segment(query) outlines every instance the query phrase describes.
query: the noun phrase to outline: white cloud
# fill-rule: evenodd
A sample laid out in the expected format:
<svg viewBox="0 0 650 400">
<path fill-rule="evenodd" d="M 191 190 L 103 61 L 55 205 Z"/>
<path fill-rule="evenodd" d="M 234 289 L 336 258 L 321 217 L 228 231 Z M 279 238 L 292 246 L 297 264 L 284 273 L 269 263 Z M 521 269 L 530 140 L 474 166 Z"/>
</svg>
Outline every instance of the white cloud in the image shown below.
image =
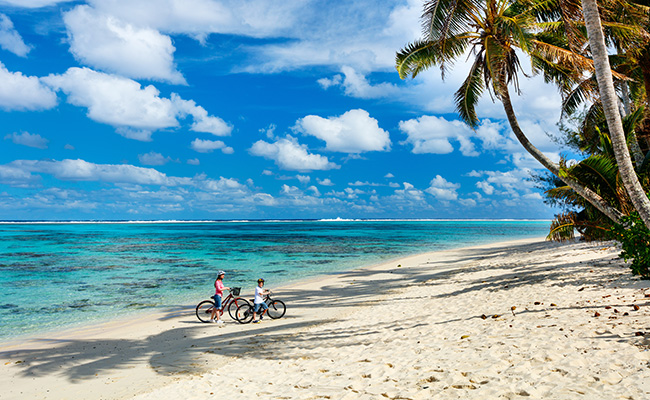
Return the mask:
<svg viewBox="0 0 650 400">
<path fill-rule="evenodd" d="M 111 15 L 99 13 L 94 9 L 86 5 L 80 5 L 63 15 L 68 30 L 71 52 L 80 62 L 98 69 L 136 79 L 145 78 L 179 84 L 186 83 L 181 73 L 176 70 L 174 63 L 173 54 L 175 50 L 170 37 L 162 34 L 155 29 L 134 26 Z"/>
<path fill-rule="evenodd" d="M 291 35 L 288 29 L 294 26 L 306 2 L 299 0 L 269 0 L 261 2 L 253 0 L 88 0 L 98 12 L 110 15 L 138 26 L 144 26 L 164 32 L 190 35 L 202 41 L 208 34 L 215 33 L 243 35 L 253 37 L 274 37 Z"/>
<path fill-rule="evenodd" d="M 325 141 L 327 150 L 348 153 L 358 153 L 370 151 L 389 151 L 391 143 L 388 132 L 380 128 L 377 120 L 371 117 L 367 111 L 358 109 L 348 111 L 339 117 L 324 118 L 314 115 L 309 115 L 297 121 L 295 129 L 305 134 L 313 136 Z"/>
<path fill-rule="evenodd" d="M 13 143 L 17 144 L 35 148 L 44 149 L 48 147 L 49 139 L 44 138 L 37 134 L 31 134 L 27 132 L 23 132 L 19 134 L 14 132 L 14 133 L 4 136 L 5 140 L 10 139 Z"/>
<path fill-rule="evenodd" d="M 158 89 L 151 85 L 144 87 L 134 80 L 91 70 L 87 68 L 69 68 L 64 75 L 50 75 L 41 79 L 48 85 L 67 94 L 67 101 L 71 104 L 87 108 L 89 118 L 116 127 L 118 133 L 128 138 L 144 141 L 151 141 L 151 131 L 179 126 L 178 118 L 183 118 L 189 114 L 193 116 L 194 123 L 190 129 L 210 132 L 214 134 L 225 135 L 230 133 L 231 127 L 218 118 L 209 116 L 205 110 L 193 101 L 186 101 L 173 92 L 170 99 L 161 97 Z"/>
<path fill-rule="evenodd" d="M 208 112 L 203 107 L 199 106 L 192 100 L 184 100 L 178 95 L 172 92 L 171 99 L 172 101 L 182 115 L 192 115 L 194 121 L 191 127 L 192 131 L 211 133 L 216 136 L 227 136 L 231 134 L 233 127 L 220 118 L 208 115 Z"/>
<path fill-rule="evenodd" d="M 332 186 L 335 184 L 328 178 L 324 179 L 317 179 L 318 184 L 322 185 L 323 186 Z"/>
<path fill-rule="evenodd" d="M 477 187 L 483 190 L 484 193 L 488 195 L 492 195 L 494 192 L 495 188 L 486 181 L 480 181 L 476 183 L 476 185 Z"/>
<path fill-rule="evenodd" d="M 384 177 L 385 178 L 389 178 L 387 179 L 394 178 L 394 175 L 391 173 L 387 173 Z"/>
<path fill-rule="evenodd" d="M 418 154 L 428 153 L 441 154 L 447 154 L 453 152 L 454 148 L 449 140 L 453 140 L 460 143 L 460 149 L 463 155 L 468 156 L 475 156 L 479 155 L 470 139 L 475 135 L 470 127 L 466 124 L 460 121 L 448 121 L 442 117 L 429 116 L 425 115 L 418 118 L 405 121 L 400 121 L 399 126 L 400 130 L 407 134 L 407 138 L 405 142 L 413 146 L 413 153 Z"/>
<path fill-rule="evenodd" d="M 58 161 L 17 160 L 5 165 L 0 165 L 0 182 L 16 186 L 20 185 L 27 186 L 39 178 L 37 174 L 48 174 L 60 180 L 67 181 L 91 181 L 115 184 L 119 189 L 123 198 L 128 192 L 135 196 L 146 198 L 156 197 L 158 193 L 167 198 L 171 195 L 176 201 L 183 201 L 185 197 L 189 195 L 188 188 L 198 189 L 191 194 L 196 200 L 199 207 L 203 201 L 210 202 L 216 201 L 232 205 L 231 201 L 241 202 L 250 200 L 252 194 L 248 188 L 234 179 L 222 177 L 215 179 L 209 178 L 204 174 L 198 175 L 191 178 L 169 176 L 152 168 L 146 168 L 123 164 L 96 164 L 79 159 L 75 160 L 66 159 Z M 174 193 L 165 190 L 154 192 L 147 189 L 143 185 L 165 188 L 176 188 Z M 213 195 L 220 195 L 216 200 Z"/>
<path fill-rule="evenodd" d="M 521 196 L 531 199 L 537 199 L 536 194 L 537 194 L 534 182 L 530 181 L 531 170 L 526 168 L 521 169 L 515 169 L 508 171 L 472 171 L 472 176 L 481 178 L 486 177 L 475 185 L 488 195 L 497 195 L 506 196 L 509 198 L 517 198 Z"/>
<path fill-rule="evenodd" d="M 5 50 L 9 51 L 21 57 L 25 57 L 31 49 L 31 47 L 25 44 L 20 34 L 16 31 L 12 22 L 6 15 L 0 13 L 0 47 Z"/>
<path fill-rule="evenodd" d="M 512 162 L 517 168 L 524 169 L 542 169 L 544 168 L 533 156 L 526 152 L 513 152 L 509 157 Z M 561 158 L 559 153 L 544 152 L 545 155 L 555 162 L 559 162 L 560 158 Z"/>
<path fill-rule="evenodd" d="M 434 196 L 436 199 L 444 201 L 456 200 L 458 196 L 457 190 L 460 188 L 460 184 L 451 183 L 439 175 L 435 175 L 437 176 L 431 180 L 429 188 L 424 191 Z"/>
<path fill-rule="evenodd" d="M 191 183 L 191 179 L 170 177 L 154 169 L 138 167 L 124 164 L 117 165 L 111 164 L 95 164 L 80 159 L 74 160 L 70 159 L 66 159 L 61 161 L 47 161 L 17 160 L 5 165 L 5 167 L 16 168 L 26 172 L 35 173 L 44 173 L 52 175 L 56 178 L 61 180 L 80 181 L 100 181 L 114 183 L 124 183 L 154 185 L 164 185 L 168 186 L 187 185 Z"/>
<path fill-rule="evenodd" d="M 386 83 L 371 84 L 364 75 L 359 73 L 353 68 L 349 66 L 344 66 L 340 69 L 345 78 L 340 75 L 336 75 L 330 79 L 326 78 L 319 79 L 318 82 L 324 89 L 334 86 L 342 86 L 346 95 L 357 98 L 368 99 L 384 98 L 394 96 L 398 93 L 399 89 L 394 84 Z"/>
<path fill-rule="evenodd" d="M 231 154 L 235 151 L 232 148 L 227 146 L 223 141 L 218 141 L 204 140 L 196 138 L 191 144 L 191 148 L 196 151 L 202 153 L 208 153 L 219 149 L 225 154 Z"/>
<path fill-rule="evenodd" d="M 187 164 L 192 165 L 200 165 L 200 160 L 197 158 L 192 158 L 194 159 L 189 159 L 187 160 Z"/>
<path fill-rule="evenodd" d="M 10 72 L 0 61 L 0 108 L 10 111 L 13 110 L 35 110 L 48 109 L 54 107 L 57 102 L 57 96 L 51 89 L 43 85 L 37 77 L 24 75 L 20 72 Z"/>
<path fill-rule="evenodd" d="M 311 186 L 307 188 L 307 191 L 311 192 L 311 195 L 314 196 L 318 197 L 322 195 L 316 186 Z"/>
<path fill-rule="evenodd" d="M 305 7 L 300 10 L 300 19 L 290 26 L 287 36 L 297 39 L 261 46 L 252 45 L 250 50 L 254 61 L 249 64 L 248 70 L 270 72 L 281 71 L 316 65 L 349 66 L 358 71 L 381 70 L 390 71 L 394 64 L 395 50 L 419 36 L 419 16 L 422 11 L 422 3 L 416 0 L 409 0 L 407 4 L 391 2 L 379 4 L 375 1 L 361 0 L 354 2 L 329 2 L 327 7 L 321 7 L 317 3 L 305 2 Z"/>
<path fill-rule="evenodd" d="M 404 189 L 396 189 L 393 195 L 389 197 L 389 200 L 395 203 L 396 206 L 400 207 L 417 207 L 421 209 L 430 207 L 426 202 L 425 198 L 425 194 L 421 190 L 417 189 L 411 184 L 407 182 L 403 182 Z"/>
<path fill-rule="evenodd" d="M 342 76 L 337 74 L 331 78 L 322 78 L 317 80 L 317 82 L 322 88 L 326 90 L 331 87 L 335 86 L 339 86 L 343 82 L 343 78 Z"/>
<path fill-rule="evenodd" d="M 299 181 L 300 183 L 305 184 L 309 183 L 311 179 L 310 176 L 300 175 L 296 175 L 296 177 Z"/>
<path fill-rule="evenodd" d="M 75 0 L 0 0 L 0 4 L 6 4 L 17 7 L 32 8 L 37 8 L 49 6 L 61 3 L 70 2 Z"/>
<path fill-rule="evenodd" d="M 132 128 L 153 130 L 178 126 L 176 116 L 177 112 L 172 102 L 168 99 L 159 97 L 159 92 L 155 87 L 150 85 L 142 88 L 140 84 L 129 79 L 97 72 L 86 68 L 70 68 L 64 75 L 50 75 L 41 79 L 53 87 L 66 93 L 68 97 L 68 102 L 74 105 L 88 108 L 88 117 L 96 121 L 119 127 L 123 126 Z"/>
<path fill-rule="evenodd" d="M 22 169 L 11 165 L 0 165 L 0 184 L 3 184 L 15 187 L 29 187 L 33 185 L 37 180 L 38 182 L 39 177 L 32 174 L 28 171 Z"/>
<path fill-rule="evenodd" d="M 267 128 L 259 129 L 259 132 L 264 133 L 267 138 L 272 140 L 276 139 L 275 134 L 275 129 L 277 128 L 275 124 L 270 124 Z"/>
<path fill-rule="evenodd" d="M 138 158 L 141 164 L 146 165 L 156 166 L 163 165 L 173 160 L 168 156 L 166 157 L 159 153 L 152 151 L 151 152 L 143 154 L 138 155 Z"/>
<path fill-rule="evenodd" d="M 339 168 L 339 166 L 329 161 L 326 157 L 316 154 L 310 154 L 305 145 L 300 145 L 296 139 L 288 136 L 286 139 L 280 139 L 273 143 L 269 143 L 261 140 L 254 143 L 250 150 L 251 154 L 273 160 L 281 168 L 287 170 L 305 171 L 318 170 L 326 170 Z"/>
<path fill-rule="evenodd" d="M 348 183 L 348 186 L 372 186 L 376 187 L 378 186 L 382 186 L 381 184 L 368 182 L 369 181 L 360 182 L 362 181 L 358 181 L 354 182 Z"/>
</svg>

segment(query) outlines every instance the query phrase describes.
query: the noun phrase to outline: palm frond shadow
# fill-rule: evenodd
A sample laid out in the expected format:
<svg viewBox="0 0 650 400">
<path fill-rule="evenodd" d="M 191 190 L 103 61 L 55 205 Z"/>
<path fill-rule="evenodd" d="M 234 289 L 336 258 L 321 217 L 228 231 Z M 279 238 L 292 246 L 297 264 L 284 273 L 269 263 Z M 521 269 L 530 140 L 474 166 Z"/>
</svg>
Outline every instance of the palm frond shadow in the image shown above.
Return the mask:
<svg viewBox="0 0 650 400">
<path fill-rule="evenodd" d="M 563 246 L 567 244 L 540 243 L 464 251 L 464 257 L 450 262 L 443 258 L 408 268 L 393 268 L 387 271 L 365 269 L 342 273 L 336 283 L 311 290 L 306 289 L 278 292 L 276 297 L 288 305 L 287 319 L 280 324 L 269 323 L 238 330 L 225 330 L 215 329 L 216 333 L 205 335 L 206 325 L 198 322 L 189 308 L 178 307 L 171 310 L 160 319 L 182 316 L 178 321 L 180 326 L 143 339 L 95 340 L 69 340 L 53 342 L 47 339 L 41 340 L 56 345 L 41 349 L 22 349 L 0 352 L 0 359 L 25 360 L 19 367 L 23 376 L 40 377 L 51 375 L 63 375 L 71 382 L 89 379 L 110 371 L 127 369 L 135 365 L 147 364 L 158 374 L 166 375 L 202 373 L 206 367 L 196 360 L 204 360 L 213 354 L 238 357 L 288 359 L 296 357 L 299 349 L 312 349 L 324 340 L 331 346 L 346 346 L 367 341 L 376 333 L 390 329 L 398 331 L 410 327 L 424 326 L 420 320 L 401 320 L 388 323 L 376 323 L 365 321 L 357 327 L 309 329 L 332 321 L 318 317 L 318 310 L 329 307 L 339 307 L 343 312 L 348 308 L 377 302 L 377 293 L 390 293 L 398 286 L 425 285 L 433 287 L 468 274 L 485 269 L 500 269 L 491 278 L 466 282 L 463 288 L 429 296 L 440 300 L 482 290 L 506 290 L 542 281 L 552 281 L 556 285 L 573 286 L 577 289 L 592 286 L 637 284 L 628 277 L 626 268 L 621 268 L 622 280 L 615 276 L 608 282 L 602 275 L 594 274 L 593 279 L 575 278 L 568 272 L 583 265 L 579 263 L 565 263 L 560 259 L 551 265 L 543 262 L 529 262 L 524 265 L 501 264 L 498 259 L 501 254 L 528 253 L 550 246 Z M 407 291 L 401 295 L 390 296 L 382 300 L 389 307 L 398 307 L 405 302 L 412 304 L 422 299 L 410 296 Z M 456 319 L 473 320 L 480 317 L 478 309 L 457 313 Z M 614 257 L 604 257 L 589 264 L 595 269 L 613 261 Z M 316 318 L 289 318 L 298 311 L 302 313 L 316 313 Z M 580 309 L 576 304 L 566 309 Z M 183 349 L 172 353 L 169 349 Z M 542 312 L 531 309 L 524 312 Z"/>
</svg>

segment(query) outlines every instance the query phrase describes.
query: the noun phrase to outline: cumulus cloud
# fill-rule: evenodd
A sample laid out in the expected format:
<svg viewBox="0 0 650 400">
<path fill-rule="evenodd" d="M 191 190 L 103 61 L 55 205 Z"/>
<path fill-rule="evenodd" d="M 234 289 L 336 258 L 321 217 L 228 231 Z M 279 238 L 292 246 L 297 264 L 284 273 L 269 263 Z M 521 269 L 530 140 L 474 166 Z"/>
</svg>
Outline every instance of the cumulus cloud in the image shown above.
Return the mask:
<svg viewBox="0 0 650 400">
<path fill-rule="evenodd" d="M 311 178 L 310 176 L 302 175 L 296 175 L 296 179 L 302 184 L 306 184 L 310 182 Z"/>
<path fill-rule="evenodd" d="M 30 147 L 42 149 L 46 149 L 48 146 L 49 140 L 37 134 L 31 134 L 27 132 L 19 133 L 13 133 L 5 136 L 5 140 L 11 140 L 13 143 Z"/>
<path fill-rule="evenodd" d="M 39 177 L 32 174 L 28 171 L 22 169 L 18 167 L 10 165 L 0 165 L 0 184 L 3 184 L 15 187 L 30 187 L 39 180 Z"/>
<path fill-rule="evenodd" d="M 173 160 L 168 156 L 166 157 L 159 153 L 152 151 L 151 152 L 143 154 L 138 155 L 138 158 L 141 164 L 146 165 L 156 166 L 163 165 Z"/>
<path fill-rule="evenodd" d="M 191 148 L 196 151 L 202 153 L 209 153 L 215 150 L 221 150 L 225 154 L 232 154 L 235 150 L 232 148 L 227 146 L 223 141 L 218 141 L 204 140 L 196 138 L 191 144 Z"/>
<path fill-rule="evenodd" d="M 390 149 L 391 143 L 388 132 L 380 128 L 377 120 L 371 117 L 367 111 L 359 109 L 349 111 L 338 117 L 323 118 L 315 115 L 309 115 L 297 121 L 295 129 L 304 134 L 316 137 L 326 142 L 326 150 L 348 153 L 358 153 L 370 151 L 386 151 Z"/>
<path fill-rule="evenodd" d="M 178 94 L 172 93 L 171 100 L 182 115 L 190 115 L 193 117 L 194 121 L 190 129 L 197 132 L 203 132 L 210 133 L 216 136 L 227 136 L 231 134 L 233 127 L 220 118 L 219 117 L 209 116 L 207 111 L 203 107 L 199 106 L 192 100 L 183 100 Z"/>
<path fill-rule="evenodd" d="M 510 198 L 517 198 L 521 196 L 526 196 L 526 198 L 536 199 L 536 196 L 528 196 L 535 194 L 535 184 L 530 180 L 531 170 L 526 168 L 521 169 L 515 169 L 508 171 L 472 171 L 471 176 L 484 179 L 477 182 L 476 186 L 488 195 L 498 195 L 507 196 Z"/>
<path fill-rule="evenodd" d="M 269 143 L 261 140 L 254 143 L 249 152 L 253 155 L 260 156 L 274 161 L 281 169 L 298 171 L 327 170 L 339 168 L 339 166 L 331 162 L 325 157 L 321 155 L 309 153 L 307 147 L 299 144 L 295 138 L 289 137 L 280 139 L 273 143 Z"/>
<path fill-rule="evenodd" d="M 405 142 L 413 146 L 413 153 L 418 154 L 428 153 L 441 154 L 447 154 L 453 152 L 454 148 L 451 142 L 452 140 L 458 143 L 461 153 L 466 156 L 477 156 L 478 154 L 471 139 L 474 135 L 473 131 L 468 125 L 460 121 L 447 121 L 444 117 L 428 116 L 426 115 L 415 119 L 404 121 L 400 121 L 399 127 L 402 132 L 406 133 L 407 137 Z"/>
<path fill-rule="evenodd" d="M 67 101 L 72 105 L 88 108 L 88 117 L 98 122 L 109 124 L 117 128 L 118 133 L 128 138 L 144 141 L 150 140 L 151 131 L 179 126 L 178 118 L 183 118 L 189 114 L 194 118 L 193 130 L 206 131 L 214 134 L 225 135 L 230 133 L 231 127 L 218 118 L 209 116 L 204 108 L 196 105 L 194 101 L 187 101 L 172 93 L 171 99 L 160 97 L 160 92 L 152 84 L 143 88 L 139 83 L 133 80 L 88 69 L 88 68 L 69 68 L 63 75 L 52 75 L 42 78 L 43 82 L 58 90 L 62 90 L 67 96 Z"/>
<path fill-rule="evenodd" d="M 476 183 L 476 186 L 482 190 L 483 190 L 484 193 L 488 195 L 492 195 L 494 192 L 494 187 L 491 185 L 486 181 L 480 181 Z"/>
<path fill-rule="evenodd" d="M 324 179 L 317 179 L 318 184 L 322 185 L 323 186 L 332 186 L 335 184 L 328 178 Z"/>
<path fill-rule="evenodd" d="M 434 196 L 436 199 L 444 201 L 456 200 L 458 196 L 457 190 L 460 188 L 460 184 L 449 182 L 440 175 L 436 175 L 432 180 L 429 187 L 425 191 L 430 194 Z"/>
<path fill-rule="evenodd" d="M 173 54 L 175 50 L 170 37 L 162 34 L 154 29 L 136 26 L 122 21 L 112 15 L 100 13 L 86 5 L 80 5 L 64 14 L 64 21 L 68 30 L 69 40 L 72 54 L 81 62 L 92 67 L 105 71 L 136 79 L 145 78 L 179 84 L 186 83 L 181 73 L 176 70 L 174 63 Z"/>
<path fill-rule="evenodd" d="M 24 75 L 20 72 L 10 72 L 0 61 L 0 108 L 8 111 L 15 110 L 39 110 L 52 108 L 56 105 L 57 101 L 56 93 L 46 86 L 42 84 L 38 77 Z"/>
<path fill-rule="evenodd" d="M 168 99 L 159 97 L 159 91 L 152 85 L 142 88 L 140 84 L 130 79 L 102 73 L 86 68 L 71 68 L 62 75 L 52 75 L 42 78 L 43 81 L 55 88 L 63 91 L 68 97 L 68 102 L 74 105 L 88 108 L 88 117 L 96 121 L 115 126 L 124 126 L 152 130 L 178 126 L 176 116 L 177 112 L 172 102 Z"/>
<path fill-rule="evenodd" d="M 415 207 L 419 209 L 431 208 L 426 201 L 424 192 L 416 188 L 411 184 L 407 182 L 403 182 L 403 189 L 396 189 L 393 195 L 387 199 L 400 209 L 404 207 L 409 208 Z"/>
<path fill-rule="evenodd" d="M 334 86 L 340 86 L 344 89 L 344 93 L 349 96 L 357 98 L 368 99 L 384 98 L 393 96 L 397 94 L 399 90 L 394 84 L 384 83 L 371 84 L 365 76 L 349 66 L 344 66 L 340 69 L 344 76 L 336 75 L 331 78 L 323 78 L 318 80 L 319 85 L 324 89 Z"/>
<path fill-rule="evenodd" d="M 337 74 L 338 75 L 335 75 L 331 78 L 322 78 L 317 80 L 317 82 L 322 88 L 326 90 L 331 87 L 335 86 L 339 86 L 343 82 L 343 78 L 341 75 Z"/>
<path fill-rule="evenodd" d="M 20 34 L 16 31 L 12 22 L 5 14 L 0 14 L 0 47 L 5 50 L 9 51 L 21 57 L 25 57 L 31 49 L 31 47 L 25 44 Z"/>
</svg>

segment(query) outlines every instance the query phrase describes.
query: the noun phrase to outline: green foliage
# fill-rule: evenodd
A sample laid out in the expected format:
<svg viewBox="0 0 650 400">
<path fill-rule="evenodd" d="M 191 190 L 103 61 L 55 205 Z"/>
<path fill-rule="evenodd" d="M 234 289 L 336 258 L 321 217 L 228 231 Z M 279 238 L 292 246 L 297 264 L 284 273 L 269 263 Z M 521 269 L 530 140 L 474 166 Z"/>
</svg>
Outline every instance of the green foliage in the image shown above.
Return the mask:
<svg viewBox="0 0 650 400">
<path fill-rule="evenodd" d="M 620 225 L 616 225 L 611 229 L 615 239 L 620 242 L 623 250 L 620 255 L 625 261 L 632 260 L 630 267 L 633 274 L 639 275 L 644 279 L 650 279 L 650 232 L 636 212 L 631 215 L 623 218 Z"/>
</svg>

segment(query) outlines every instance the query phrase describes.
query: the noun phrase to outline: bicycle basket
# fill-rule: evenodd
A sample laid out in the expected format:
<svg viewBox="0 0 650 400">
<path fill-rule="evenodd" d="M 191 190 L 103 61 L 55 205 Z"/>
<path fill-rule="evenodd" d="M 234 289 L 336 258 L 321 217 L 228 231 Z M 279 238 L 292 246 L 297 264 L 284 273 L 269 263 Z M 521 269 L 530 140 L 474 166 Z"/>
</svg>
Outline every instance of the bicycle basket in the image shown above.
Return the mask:
<svg viewBox="0 0 650 400">
<path fill-rule="evenodd" d="M 241 287 L 233 287 L 231 290 L 232 295 L 235 296 L 239 296 L 241 289 Z"/>
</svg>

